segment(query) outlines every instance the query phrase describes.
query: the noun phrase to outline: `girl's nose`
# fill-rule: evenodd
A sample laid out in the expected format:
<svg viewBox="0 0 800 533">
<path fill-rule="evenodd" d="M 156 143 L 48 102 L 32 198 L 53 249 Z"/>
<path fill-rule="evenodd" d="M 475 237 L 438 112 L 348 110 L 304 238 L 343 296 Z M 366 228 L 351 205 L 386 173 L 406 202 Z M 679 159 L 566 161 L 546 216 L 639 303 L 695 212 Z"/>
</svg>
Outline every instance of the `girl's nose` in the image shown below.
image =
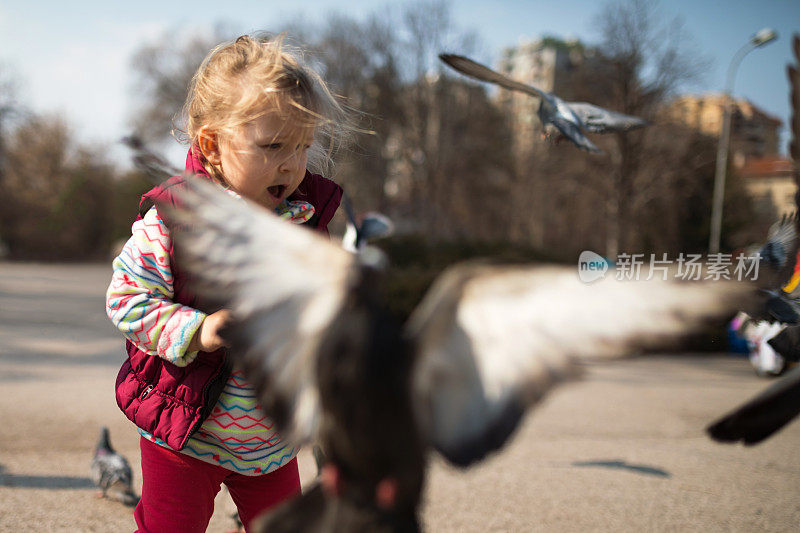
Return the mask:
<svg viewBox="0 0 800 533">
<path fill-rule="evenodd" d="M 294 150 L 279 166 L 279 171 L 284 172 L 292 172 L 297 170 L 300 163 L 301 150 Z"/>
</svg>

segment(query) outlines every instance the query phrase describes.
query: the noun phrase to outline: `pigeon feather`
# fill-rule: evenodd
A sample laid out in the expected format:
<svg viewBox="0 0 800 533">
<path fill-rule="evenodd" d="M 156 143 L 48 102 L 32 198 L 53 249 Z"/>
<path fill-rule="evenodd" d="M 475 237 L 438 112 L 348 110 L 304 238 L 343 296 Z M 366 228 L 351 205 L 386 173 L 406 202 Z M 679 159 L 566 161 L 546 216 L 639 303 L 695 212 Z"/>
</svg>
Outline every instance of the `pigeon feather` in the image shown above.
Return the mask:
<svg viewBox="0 0 800 533">
<path fill-rule="evenodd" d="M 581 120 L 587 131 L 595 133 L 606 133 L 616 131 L 627 131 L 646 126 L 648 122 L 640 118 L 613 111 L 585 102 L 571 102 L 567 105 Z"/>
<path fill-rule="evenodd" d="M 319 416 L 319 398 L 314 383 L 315 359 L 321 337 L 342 304 L 355 262 L 353 255 L 305 229 L 297 228 L 243 198 L 231 195 L 215 184 L 189 176 L 186 182 L 190 185 L 181 197 L 183 205 L 177 209 L 165 204 L 158 207 L 174 227 L 177 256 L 195 276 L 195 287 L 198 292 L 232 310 L 236 329 L 232 332 L 234 351 L 253 382 L 262 382 L 262 405 L 282 429 L 282 436 L 298 446 L 314 440 Z"/>
<path fill-rule="evenodd" d="M 419 356 L 414 378 L 414 397 L 418 417 L 435 448 L 454 464 L 467 465 L 502 445 L 525 411 L 561 383 L 579 377 L 584 363 L 628 356 L 641 350 L 663 347 L 680 335 L 703 326 L 710 319 L 721 317 L 753 297 L 752 289 L 737 283 L 694 284 L 661 281 L 621 282 L 611 278 L 589 285 L 580 281 L 574 270 L 556 267 L 525 267 L 461 265 L 442 275 L 412 316 L 406 332 L 419 343 Z"/>
</svg>

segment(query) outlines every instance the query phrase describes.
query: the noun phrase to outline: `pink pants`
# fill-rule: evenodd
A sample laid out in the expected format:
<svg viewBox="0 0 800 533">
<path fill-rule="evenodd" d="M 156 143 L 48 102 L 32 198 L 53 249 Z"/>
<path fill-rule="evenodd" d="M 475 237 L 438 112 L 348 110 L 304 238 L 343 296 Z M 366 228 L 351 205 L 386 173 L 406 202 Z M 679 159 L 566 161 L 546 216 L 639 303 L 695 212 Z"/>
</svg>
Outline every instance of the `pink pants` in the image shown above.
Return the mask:
<svg viewBox="0 0 800 533">
<path fill-rule="evenodd" d="M 224 483 L 228 488 L 245 528 L 249 526 L 250 521 L 265 510 L 300 493 L 300 482 L 296 458 L 279 469 L 264 475 L 256 476 L 245 476 L 219 466 L 207 463 L 181 453 L 160 446 L 142 437 L 140 442 L 143 482 L 142 495 L 134 513 L 139 532 L 195 533 L 205 531 L 213 513 L 215 497 Z"/>
</svg>

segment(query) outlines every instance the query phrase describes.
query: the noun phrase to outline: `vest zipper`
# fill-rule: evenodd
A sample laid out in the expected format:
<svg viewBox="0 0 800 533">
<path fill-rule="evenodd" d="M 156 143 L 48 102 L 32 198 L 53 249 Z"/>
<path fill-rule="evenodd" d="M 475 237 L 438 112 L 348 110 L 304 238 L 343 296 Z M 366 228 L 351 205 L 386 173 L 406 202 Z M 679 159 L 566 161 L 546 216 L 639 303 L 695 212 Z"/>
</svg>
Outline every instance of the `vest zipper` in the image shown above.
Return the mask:
<svg viewBox="0 0 800 533">
<path fill-rule="evenodd" d="M 140 401 L 143 401 L 149 394 L 154 388 L 154 385 L 148 385 L 141 394 L 140 397 Z"/>
</svg>

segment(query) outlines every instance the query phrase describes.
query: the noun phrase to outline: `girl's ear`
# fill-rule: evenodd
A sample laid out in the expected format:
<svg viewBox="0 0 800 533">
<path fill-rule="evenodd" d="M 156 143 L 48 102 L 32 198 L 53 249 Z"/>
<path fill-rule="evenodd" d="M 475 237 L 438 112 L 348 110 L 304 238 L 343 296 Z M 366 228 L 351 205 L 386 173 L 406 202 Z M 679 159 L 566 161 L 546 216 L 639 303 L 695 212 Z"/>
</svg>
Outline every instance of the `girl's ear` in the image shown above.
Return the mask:
<svg viewBox="0 0 800 533">
<path fill-rule="evenodd" d="M 199 131 L 198 140 L 199 147 L 205 158 L 213 165 L 219 165 L 221 162 L 221 157 L 219 147 L 218 137 L 216 133 L 211 131 L 207 126 L 203 126 Z"/>
</svg>

